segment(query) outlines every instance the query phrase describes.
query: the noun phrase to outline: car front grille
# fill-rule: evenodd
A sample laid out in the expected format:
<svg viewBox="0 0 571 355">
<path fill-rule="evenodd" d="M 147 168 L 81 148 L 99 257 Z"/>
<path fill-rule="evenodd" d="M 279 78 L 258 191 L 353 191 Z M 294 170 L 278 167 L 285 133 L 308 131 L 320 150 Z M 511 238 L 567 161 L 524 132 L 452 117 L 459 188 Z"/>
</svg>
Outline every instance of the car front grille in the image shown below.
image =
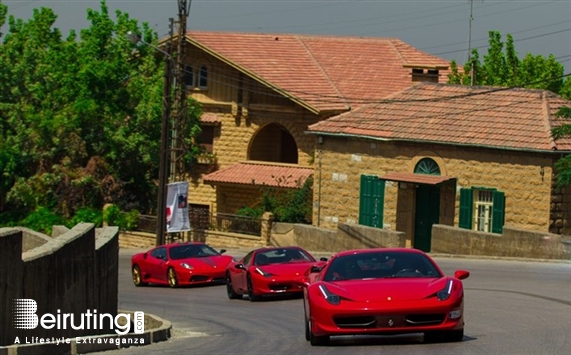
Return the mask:
<svg viewBox="0 0 571 355">
<path fill-rule="evenodd" d="M 445 321 L 446 314 L 411 314 L 401 315 L 374 315 L 352 316 L 337 316 L 333 318 L 334 322 L 339 328 L 364 329 L 395 329 L 411 327 L 417 327 L 437 325 Z"/>
<path fill-rule="evenodd" d="M 199 275 L 193 275 L 190 280 L 192 282 L 206 281 L 209 280 L 210 277 L 209 276 Z"/>
</svg>

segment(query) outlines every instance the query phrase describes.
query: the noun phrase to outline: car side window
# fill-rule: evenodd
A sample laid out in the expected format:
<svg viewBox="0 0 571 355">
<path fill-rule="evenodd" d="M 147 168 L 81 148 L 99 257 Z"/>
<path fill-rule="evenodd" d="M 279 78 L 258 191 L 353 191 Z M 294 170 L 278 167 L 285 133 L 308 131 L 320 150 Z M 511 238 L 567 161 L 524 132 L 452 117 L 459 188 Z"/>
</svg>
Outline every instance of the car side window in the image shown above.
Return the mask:
<svg viewBox="0 0 571 355">
<path fill-rule="evenodd" d="M 162 247 L 155 249 L 149 254 L 153 257 L 162 260 L 166 260 L 166 248 Z"/>
<path fill-rule="evenodd" d="M 249 266 L 251 258 L 252 258 L 253 252 L 253 251 L 249 253 L 243 258 L 243 263 L 245 266 Z"/>
</svg>

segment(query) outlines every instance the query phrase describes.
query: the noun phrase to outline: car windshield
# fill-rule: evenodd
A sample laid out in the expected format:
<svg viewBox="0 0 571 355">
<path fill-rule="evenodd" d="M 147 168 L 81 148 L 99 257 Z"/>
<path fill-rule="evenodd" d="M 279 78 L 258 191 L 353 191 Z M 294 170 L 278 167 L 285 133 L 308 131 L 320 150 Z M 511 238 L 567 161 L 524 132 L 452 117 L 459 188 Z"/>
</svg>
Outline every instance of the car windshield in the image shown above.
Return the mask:
<svg viewBox="0 0 571 355">
<path fill-rule="evenodd" d="M 169 249 L 170 259 L 175 260 L 189 258 L 194 258 L 212 256 L 220 255 L 217 251 L 207 245 L 193 244 L 186 245 L 174 246 Z"/>
<path fill-rule="evenodd" d="M 421 254 L 402 252 L 371 252 L 369 253 L 360 253 L 338 257 L 332 260 L 323 279 L 325 281 L 334 281 L 364 279 L 395 278 L 428 278 L 443 277 L 438 270 L 426 256 Z"/>
<path fill-rule="evenodd" d="M 294 263 L 315 262 L 315 259 L 310 255 L 304 251 L 300 249 L 292 249 L 284 248 L 282 249 L 273 249 L 265 251 L 261 251 L 257 253 L 254 260 L 254 264 L 257 266 L 272 264 L 285 263 Z"/>
</svg>

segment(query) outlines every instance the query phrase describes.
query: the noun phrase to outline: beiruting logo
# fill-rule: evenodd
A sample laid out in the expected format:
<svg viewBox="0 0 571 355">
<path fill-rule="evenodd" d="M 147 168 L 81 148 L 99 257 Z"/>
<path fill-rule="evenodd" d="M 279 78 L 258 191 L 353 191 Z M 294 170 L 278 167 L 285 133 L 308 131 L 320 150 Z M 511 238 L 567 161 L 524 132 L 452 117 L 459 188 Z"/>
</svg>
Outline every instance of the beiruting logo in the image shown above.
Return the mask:
<svg viewBox="0 0 571 355">
<path fill-rule="evenodd" d="M 131 318 L 129 314 L 119 313 L 115 316 L 108 313 L 98 313 L 97 310 L 88 310 L 78 316 L 71 313 L 62 313 L 59 308 L 56 314 L 47 313 L 40 316 L 36 315 L 37 309 L 37 302 L 32 299 L 13 299 L 12 307 L 13 313 L 13 325 L 18 329 L 36 329 L 39 325 L 45 329 L 50 329 L 99 330 L 104 329 L 115 330 L 116 334 L 123 335 L 129 333 L 131 326 Z M 140 334 L 144 333 L 144 312 L 134 312 L 133 319 L 134 334 Z"/>
</svg>

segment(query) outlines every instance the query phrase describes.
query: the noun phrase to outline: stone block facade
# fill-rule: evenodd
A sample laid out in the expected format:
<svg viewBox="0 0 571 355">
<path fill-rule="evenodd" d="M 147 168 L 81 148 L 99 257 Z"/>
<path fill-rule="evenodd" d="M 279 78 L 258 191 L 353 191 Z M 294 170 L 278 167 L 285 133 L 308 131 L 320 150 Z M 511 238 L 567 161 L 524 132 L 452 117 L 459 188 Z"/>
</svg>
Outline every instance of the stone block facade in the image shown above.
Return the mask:
<svg viewBox="0 0 571 355">
<path fill-rule="evenodd" d="M 571 196 L 565 189 L 553 189 L 553 157 L 546 154 L 488 149 L 482 148 L 399 142 L 386 142 L 355 138 L 325 137 L 316 154 L 316 165 L 314 197 L 314 205 L 319 206 L 314 211 L 314 225 L 334 229 L 340 223 L 359 223 L 360 175 L 367 174 L 381 176 L 390 172 L 413 172 L 416 163 L 422 158 L 429 157 L 437 163 L 443 176 L 449 176 L 456 179 L 454 213 L 453 219 L 444 217 L 448 221 L 448 225 L 458 226 L 459 189 L 473 187 L 494 188 L 505 193 L 505 224 L 517 228 L 547 232 L 558 226 L 558 233 L 570 233 L 569 216 L 570 211 L 569 200 Z M 395 229 L 398 214 L 413 213 L 413 209 L 408 206 L 397 206 L 399 183 L 387 181 L 385 186 L 384 205 L 384 228 Z"/>
</svg>

